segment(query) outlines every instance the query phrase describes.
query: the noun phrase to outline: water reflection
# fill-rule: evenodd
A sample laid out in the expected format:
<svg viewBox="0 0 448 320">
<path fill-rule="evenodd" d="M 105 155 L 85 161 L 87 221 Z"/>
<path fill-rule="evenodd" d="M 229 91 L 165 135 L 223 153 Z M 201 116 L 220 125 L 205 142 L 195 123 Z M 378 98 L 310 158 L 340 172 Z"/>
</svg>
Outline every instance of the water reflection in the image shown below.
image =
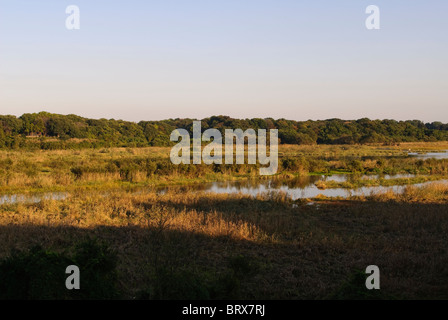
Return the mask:
<svg viewBox="0 0 448 320">
<path fill-rule="evenodd" d="M 241 193 L 247 195 L 256 196 L 264 193 L 275 192 L 284 192 L 294 200 L 302 198 L 313 198 L 322 195 L 328 197 L 340 197 L 344 198 L 352 196 L 368 196 L 375 193 L 384 192 L 391 190 L 397 193 L 402 193 L 407 186 L 376 186 L 362 187 L 354 189 L 338 188 L 320 190 L 314 183 L 320 180 L 326 181 L 331 180 L 341 182 L 353 179 L 354 180 L 359 179 L 359 176 L 347 175 L 334 175 L 332 176 L 309 176 L 299 177 L 292 179 L 283 179 L 257 180 L 222 182 L 217 182 L 181 187 L 167 187 L 158 191 L 165 194 L 168 190 L 181 193 L 189 191 L 190 192 L 199 191 L 223 194 L 232 194 Z M 385 179 L 402 178 L 411 178 L 415 176 L 410 174 L 403 174 L 399 175 L 388 175 L 380 177 Z M 422 186 L 433 182 L 424 182 L 426 183 L 415 184 L 415 186 Z M 380 176 L 365 176 L 372 179 Z M 441 180 L 442 183 L 448 183 L 448 180 Z"/>
<path fill-rule="evenodd" d="M 138 190 L 128 191 L 135 194 L 142 194 L 155 191 L 159 194 L 164 194 L 167 192 L 183 193 L 192 192 L 207 192 L 225 194 L 232 194 L 239 193 L 254 196 L 264 193 L 273 192 L 284 192 L 294 200 L 302 198 L 313 198 L 319 195 L 330 197 L 341 197 L 345 198 L 350 196 L 361 195 L 367 196 L 373 193 L 383 192 L 391 190 L 397 193 L 402 193 L 407 186 L 372 186 L 353 189 L 339 188 L 327 189 L 321 190 L 314 184 L 319 181 L 334 181 L 339 182 L 352 181 L 354 182 L 359 179 L 378 179 L 411 178 L 416 176 L 412 174 L 382 175 L 351 175 L 339 174 L 330 176 L 318 175 L 295 177 L 297 178 L 273 178 L 265 180 L 249 180 L 218 182 L 195 184 L 183 186 L 173 186 L 154 188 L 143 188 Z M 21 194 L 11 195 L 0 195 L 0 205 L 4 204 L 25 203 L 37 203 L 43 200 L 65 200 L 70 194 L 63 192 L 53 192 L 51 193 L 28 195 Z M 421 186 L 432 182 L 426 182 L 419 184 L 415 184 L 415 186 Z M 105 192 L 102 196 L 107 197 L 109 193 Z M 448 180 L 441 180 L 441 182 L 447 183 Z"/>
<path fill-rule="evenodd" d="M 51 192 L 53 193 L 36 194 L 30 195 L 22 194 L 0 195 L 0 205 L 4 204 L 25 203 L 37 203 L 43 200 L 63 200 L 68 197 L 68 193 L 62 192 Z"/>
<path fill-rule="evenodd" d="M 438 152 L 420 153 L 408 153 L 408 155 L 414 157 L 418 159 L 422 159 L 422 160 L 434 158 L 435 159 L 448 159 L 448 150 L 447 150 L 443 152 Z"/>
</svg>

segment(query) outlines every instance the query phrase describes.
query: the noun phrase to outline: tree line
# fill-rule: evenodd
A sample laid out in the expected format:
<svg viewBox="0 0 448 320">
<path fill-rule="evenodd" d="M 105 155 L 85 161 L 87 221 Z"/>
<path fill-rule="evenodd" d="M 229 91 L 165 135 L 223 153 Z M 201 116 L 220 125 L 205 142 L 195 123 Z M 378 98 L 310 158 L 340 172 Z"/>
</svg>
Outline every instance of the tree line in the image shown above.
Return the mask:
<svg viewBox="0 0 448 320">
<path fill-rule="evenodd" d="M 134 122 L 111 119 L 90 119 L 71 114 L 67 115 L 54 114 L 46 112 L 26 113 L 19 117 L 11 115 L 0 115 L 0 148 L 16 149 L 23 148 L 56 149 L 112 147 L 126 147 L 169 146 L 173 144 L 169 138 L 172 131 L 178 128 L 185 128 L 192 134 L 193 119 L 172 119 L 157 121 L 146 121 Z M 418 120 L 397 121 L 393 120 L 372 120 L 365 118 L 354 120 L 346 120 L 336 119 L 299 121 L 268 118 L 236 119 L 226 116 L 213 116 L 201 120 L 203 130 L 210 128 L 217 128 L 223 135 L 225 129 L 278 129 L 280 144 L 357 144 L 380 143 L 389 144 L 403 142 L 432 141 L 448 141 L 448 125 L 440 122 L 424 123 Z"/>
</svg>

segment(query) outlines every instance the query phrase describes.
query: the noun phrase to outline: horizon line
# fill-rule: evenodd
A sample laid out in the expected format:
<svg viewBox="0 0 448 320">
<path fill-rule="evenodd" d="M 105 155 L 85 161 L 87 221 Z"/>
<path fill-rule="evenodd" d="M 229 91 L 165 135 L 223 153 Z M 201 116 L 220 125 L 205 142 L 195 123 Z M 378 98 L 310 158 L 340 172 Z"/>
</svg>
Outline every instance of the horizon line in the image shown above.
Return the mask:
<svg viewBox="0 0 448 320">
<path fill-rule="evenodd" d="M 136 123 L 143 122 L 153 122 L 175 120 L 183 120 L 202 121 L 202 120 L 214 117 L 226 117 L 231 119 L 240 120 L 263 119 L 263 120 L 270 119 L 277 121 L 282 120 L 293 121 L 298 122 L 302 122 L 315 121 L 313 122 L 324 121 L 336 120 L 347 121 L 358 121 L 364 119 L 371 121 L 393 121 L 400 122 L 415 121 L 419 121 L 425 124 L 428 123 L 436 123 L 434 122 L 445 123 L 439 120 L 428 121 L 424 121 L 419 119 L 413 119 L 399 120 L 390 118 L 386 118 L 380 119 L 379 118 L 373 119 L 368 117 L 364 117 L 356 119 L 346 119 L 334 117 L 325 119 L 316 119 L 298 120 L 285 118 L 261 117 L 244 118 L 234 117 L 227 115 L 222 114 L 218 115 L 211 115 L 207 117 L 204 117 L 201 119 L 186 117 L 167 118 L 163 119 L 155 120 L 137 120 L 139 121 L 121 119 L 100 117 L 100 118 L 91 117 L 83 116 L 78 114 L 72 113 L 65 114 L 61 113 L 55 113 L 42 110 L 38 112 L 26 112 L 21 115 L 7 114 L 0 114 L 0 116 L 13 116 L 19 118 L 27 114 L 39 114 L 44 113 L 52 115 L 67 116 L 75 116 L 80 117 L 85 119 L 96 120 L 110 120 L 128 122 Z"/>
</svg>

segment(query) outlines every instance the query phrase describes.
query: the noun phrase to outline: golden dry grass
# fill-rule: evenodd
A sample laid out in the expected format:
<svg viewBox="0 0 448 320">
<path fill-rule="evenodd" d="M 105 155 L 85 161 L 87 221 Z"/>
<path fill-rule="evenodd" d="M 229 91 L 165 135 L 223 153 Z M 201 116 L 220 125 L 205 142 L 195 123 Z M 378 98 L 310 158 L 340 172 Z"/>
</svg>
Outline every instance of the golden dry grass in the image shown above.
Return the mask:
<svg viewBox="0 0 448 320">
<path fill-rule="evenodd" d="M 86 236 L 94 236 L 108 242 L 119 255 L 120 286 L 127 298 L 132 298 L 152 281 L 150 275 L 154 267 L 161 265 L 179 270 L 188 269 L 215 280 L 227 272 L 227 262 L 230 257 L 240 254 L 259 264 L 258 274 L 241 280 L 240 298 L 281 299 L 311 298 L 315 299 L 326 298 L 338 288 L 355 269 L 362 269 L 371 264 L 378 264 L 382 273 L 382 291 L 398 298 L 448 298 L 448 253 L 446 249 L 448 238 L 448 189 L 446 185 L 434 184 L 420 189 L 409 187 L 403 195 L 379 194 L 369 198 L 355 198 L 344 201 L 319 201 L 314 205 L 307 205 L 305 201 L 294 203 L 283 194 L 266 194 L 254 198 L 240 194 L 180 193 L 173 191 L 162 195 L 151 191 L 136 193 L 113 191 L 106 195 L 100 192 L 78 192 L 61 201 L 47 200 L 34 204 L 0 205 L 0 257 L 5 257 L 11 248 L 24 249 L 36 244 L 56 250 L 63 250 Z"/>
<path fill-rule="evenodd" d="M 174 171 L 164 176 L 148 176 L 146 172 L 139 170 L 133 172 L 132 181 L 124 181 L 121 172 L 103 172 L 107 165 L 115 160 L 166 159 L 170 148 L 116 148 L 112 149 L 72 151 L 65 150 L 29 152 L 0 151 L 0 160 L 4 167 L 0 168 L 0 190 L 9 192 L 45 190 L 71 190 L 66 200 L 43 200 L 38 203 L 0 204 L 0 258 L 6 257 L 12 249 L 26 249 L 36 244 L 57 251 L 63 251 L 86 237 L 97 237 L 107 242 L 118 253 L 120 286 L 126 298 L 134 298 L 154 281 L 154 272 L 162 267 L 176 272 L 199 275 L 206 282 L 213 282 L 229 272 L 228 262 L 234 255 L 241 255 L 258 265 L 257 274 L 251 277 L 241 278 L 238 298 L 253 299 L 327 299 L 357 269 L 363 270 L 368 265 L 377 263 L 382 273 L 382 291 L 398 298 L 437 298 L 448 299 L 448 209 L 448 186 L 435 183 L 422 188 L 407 187 L 403 194 L 381 193 L 366 197 L 353 197 L 343 201 L 332 199 L 314 199 L 315 205 L 306 200 L 293 202 L 284 194 L 267 194 L 254 197 L 241 194 L 217 194 L 198 192 L 169 190 L 163 195 L 146 188 L 134 189 L 130 187 L 241 178 L 251 176 L 251 171 L 209 174 L 192 171 L 187 175 Z M 282 154 L 309 159 L 334 156 L 338 159 L 327 160 L 332 168 L 345 168 L 346 162 L 340 159 L 345 156 L 374 156 L 406 154 L 408 150 L 447 150 L 448 143 L 402 144 L 396 146 L 279 146 Z M 95 170 L 84 172 L 78 179 L 69 169 L 80 165 L 89 166 Z M 428 173 L 447 172 L 445 162 L 433 162 Z M 309 172 L 299 165 L 292 171 L 284 171 L 281 178 Z M 363 161 L 364 166 L 374 168 L 377 164 L 373 159 Z"/>
</svg>

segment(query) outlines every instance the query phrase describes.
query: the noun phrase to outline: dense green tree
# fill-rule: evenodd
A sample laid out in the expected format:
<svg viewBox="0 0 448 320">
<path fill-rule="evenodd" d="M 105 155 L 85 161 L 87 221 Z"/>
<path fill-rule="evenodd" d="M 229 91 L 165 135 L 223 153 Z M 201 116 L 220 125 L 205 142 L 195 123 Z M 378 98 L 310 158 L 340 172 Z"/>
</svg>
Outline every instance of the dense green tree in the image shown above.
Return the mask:
<svg viewBox="0 0 448 320">
<path fill-rule="evenodd" d="M 172 131 L 177 128 L 185 128 L 192 135 L 194 119 L 171 119 L 159 121 L 142 121 L 138 123 L 120 120 L 108 119 L 89 119 L 74 115 L 62 115 L 45 112 L 23 114 L 20 118 L 10 115 L 0 116 L 0 148 L 60 149 L 73 148 L 92 148 L 122 146 L 168 146 L 173 144 L 169 138 Z M 387 119 L 383 120 L 371 120 L 367 118 L 349 121 L 338 119 L 298 121 L 268 118 L 236 119 L 222 115 L 201 119 L 201 127 L 203 131 L 209 128 L 216 128 L 224 135 L 226 129 L 278 129 L 281 143 L 292 144 L 345 144 L 368 143 L 387 143 L 411 141 L 435 141 L 448 140 L 448 125 L 440 122 L 424 123 L 418 120 L 399 121 Z M 28 139 L 27 135 L 39 135 L 42 139 Z M 58 139 L 45 139 L 50 137 Z"/>
</svg>

